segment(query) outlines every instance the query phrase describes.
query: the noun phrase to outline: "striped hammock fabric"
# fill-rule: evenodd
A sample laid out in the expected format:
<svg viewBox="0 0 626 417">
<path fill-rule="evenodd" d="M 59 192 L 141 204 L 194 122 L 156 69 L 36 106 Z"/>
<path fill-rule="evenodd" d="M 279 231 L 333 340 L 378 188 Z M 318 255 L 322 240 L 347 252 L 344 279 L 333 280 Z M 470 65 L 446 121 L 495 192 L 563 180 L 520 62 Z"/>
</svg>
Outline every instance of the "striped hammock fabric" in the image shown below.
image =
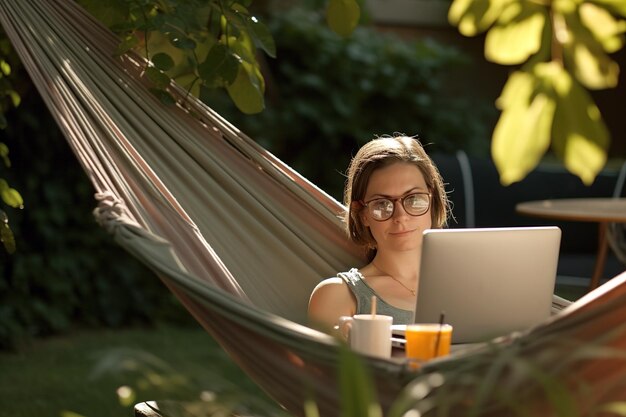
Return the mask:
<svg viewBox="0 0 626 417">
<path fill-rule="evenodd" d="M 129 54 L 114 58 L 117 38 L 70 0 L 0 0 L 0 21 L 38 89 L 96 190 L 96 219 L 128 251 L 152 268 L 189 311 L 237 362 L 270 396 L 295 415 L 304 415 L 303 404 L 308 397 L 316 400 L 322 416 L 339 415 L 341 406 L 337 378 L 339 344 L 331 337 L 306 327 L 306 306 L 311 289 L 323 278 L 364 262 L 361 252 L 344 238 L 339 217 L 345 208 L 202 104 L 172 84 L 171 89 L 179 104 L 167 108 L 152 96 L 143 80 L 144 59 Z M 388 410 L 403 390 L 422 413 L 501 415 L 513 405 L 535 415 L 558 415 L 563 410 L 545 390 L 548 380 L 580 415 L 589 414 L 604 404 L 626 400 L 626 272 L 569 306 L 535 328 L 426 365 L 417 370 L 398 360 L 364 359 L 371 372 L 382 408 Z M 438 381 L 421 397 L 415 395 L 415 386 L 436 376 Z M 480 386 L 467 382 L 485 380 Z"/>
</svg>

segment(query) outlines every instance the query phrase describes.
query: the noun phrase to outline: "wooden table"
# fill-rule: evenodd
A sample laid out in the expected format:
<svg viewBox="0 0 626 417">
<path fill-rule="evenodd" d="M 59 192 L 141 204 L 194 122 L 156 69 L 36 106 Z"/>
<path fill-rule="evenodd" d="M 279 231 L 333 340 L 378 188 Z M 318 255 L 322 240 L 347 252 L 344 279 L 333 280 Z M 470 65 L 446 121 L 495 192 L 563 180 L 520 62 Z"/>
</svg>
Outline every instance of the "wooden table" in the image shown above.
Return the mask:
<svg viewBox="0 0 626 417">
<path fill-rule="evenodd" d="M 525 202 L 517 204 L 516 211 L 521 214 L 531 216 L 564 221 L 591 222 L 598 222 L 599 226 L 598 239 L 598 249 L 594 269 L 589 288 L 591 290 L 597 288 L 605 265 L 608 246 L 606 235 L 608 223 L 619 223 L 626 222 L 626 198 L 575 198 L 573 199 L 557 199 Z"/>
</svg>

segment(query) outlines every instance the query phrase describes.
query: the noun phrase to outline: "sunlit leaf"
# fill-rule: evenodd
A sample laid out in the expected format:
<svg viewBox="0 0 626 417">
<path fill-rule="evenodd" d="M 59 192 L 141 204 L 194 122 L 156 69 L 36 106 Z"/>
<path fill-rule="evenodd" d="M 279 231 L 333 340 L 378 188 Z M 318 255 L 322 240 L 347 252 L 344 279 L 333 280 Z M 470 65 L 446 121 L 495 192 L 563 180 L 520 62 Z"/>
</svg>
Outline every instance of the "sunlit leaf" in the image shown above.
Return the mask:
<svg viewBox="0 0 626 417">
<path fill-rule="evenodd" d="M 220 40 L 221 43 L 228 46 L 231 50 L 231 52 L 242 60 L 251 65 L 258 67 L 258 62 L 256 58 L 255 50 L 254 45 L 250 37 L 245 33 L 241 33 L 239 37 L 235 37 L 231 36 L 227 38 L 223 36 Z"/>
<path fill-rule="evenodd" d="M 580 177 L 585 184 L 590 185 L 598 173 L 605 166 L 610 137 L 609 132 L 603 121 L 599 110 L 585 89 L 566 73 L 556 86 L 557 96 L 557 108 L 555 114 L 555 123 L 553 131 L 553 149 L 563 160 L 566 167 L 569 171 Z"/>
<path fill-rule="evenodd" d="M 164 89 L 169 85 L 171 80 L 168 76 L 158 69 L 153 67 L 149 67 L 144 71 L 147 77 L 153 84 L 156 88 L 160 89 Z"/>
<path fill-rule="evenodd" d="M 626 21 L 617 19 L 610 14 L 607 10 L 597 6 L 592 3 L 583 3 L 580 7 L 580 15 L 582 23 L 589 29 L 595 39 L 599 41 L 605 52 L 610 53 L 618 51 L 624 44 L 624 37 L 623 35 L 626 30 Z"/>
<path fill-rule="evenodd" d="M 153 56 L 161 53 L 166 54 L 172 59 L 174 63 L 173 67 L 165 71 L 168 76 L 175 78 L 187 74 L 195 74 L 195 66 L 196 62 L 200 62 L 205 58 L 210 46 L 214 44 L 215 40 L 210 38 L 203 42 L 198 43 L 194 50 L 182 49 L 178 48 L 171 43 L 166 35 L 160 32 L 156 31 L 151 33 L 149 38 L 148 49 Z"/>
<path fill-rule="evenodd" d="M 360 8 L 356 0 L 329 0 L 326 12 L 326 20 L 328 25 L 331 30 L 343 37 L 347 37 L 350 36 L 358 24 L 360 17 Z"/>
<path fill-rule="evenodd" d="M 339 370 L 339 384 L 341 403 L 341 417 L 382 417 L 382 411 L 379 404 L 376 399 L 376 395 L 373 388 L 372 377 L 360 357 L 346 346 L 342 346 L 340 351 Z"/>
<path fill-rule="evenodd" d="M 448 19 L 451 24 L 458 27 L 460 33 L 466 36 L 474 36 L 488 29 L 496 20 L 501 15 L 503 8 L 512 0 L 454 0 L 448 12 Z"/>
<path fill-rule="evenodd" d="M 234 82 L 227 87 L 227 92 L 240 111 L 246 114 L 253 114 L 261 112 L 264 108 L 264 93 L 262 88 L 262 84 L 259 80 L 260 75 L 254 72 L 250 73 L 246 67 L 249 64 L 239 65 L 238 73 Z"/>
<path fill-rule="evenodd" d="M 608 403 L 602 406 L 600 410 L 602 413 L 602 411 L 617 415 L 618 416 L 626 416 L 626 402 L 621 402 L 618 401 L 614 402 Z"/>
<path fill-rule="evenodd" d="M 174 61 L 171 56 L 165 53 L 162 52 L 154 54 L 151 58 L 152 63 L 160 70 L 165 71 L 169 70 L 175 65 Z"/>
<path fill-rule="evenodd" d="M 594 3 L 606 8 L 616 14 L 626 18 L 626 2 L 623 0 L 592 0 Z"/>
<path fill-rule="evenodd" d="M 567 66 L 573 69 L 575 77 L 586 87 L 592 89 L 601 89 L 615 87 L 617 84 L 619 76 L 619 67 L 605 52 L 603 47 L 582 22 L 579 14 L 575 12 L 562 13 L 567 25 L 569 34 L 567 41 L 564 45 L 564 56 Z"/>
<path fill-rule="evenodd" d="M 536 166 L 549 147 L 551 136 L 550 136 L 555 109 L 555 101 L 548 88 L 541 88 L 541 80 L 537 80 L 532 74 L 522 73 L 515 73 L 509 80 L 505 86 L 500 102 L 503 107 L 503 111 L 495 128 L 492 141 L 492 155 L 500 176 L 501 182 L 505 185 L 521 180 Z"/>
<path fill-rule="evenodd" d="M 308 399 L 304 401 L 303 405 L 304 415 L 307 417 L 320 417 L 319 409 L 317 403 L 312 399 Z"/>
<path fill-rule="evenodd" d="M 14 107 L 18 107 L 21 103 L 21 96 L 14 90 L 10 90 L 9 93 L 8 93 L 11 99 L 12 104 Z"/>
<path fill-rule="evenodd" d="M 234 82 L 239 70 L 239 62 L 228 47 L 222 44 L 215 44 L 209 52 L 206 58 L 198 67 L 198 72 L 205 85 L 210 86 L 219 86 L 228 85 Z"/>
<path fill-rule="evenodd" d="M 19 192 L 13 188 L 7 187 L 0 187 L 0 196 L 5 203 L 11 207 L 16 208 L 23 208 L 23 200 Z"/>
<path fill-rule="evenodd" d="M 232 4 L 232 10 L 225 10 L 224 12 L 228 22 L 236 26 L 239 30 L 247 35 L 252 41 L 255 46 L 263 50 L 271 57 L 276 58 L 276 47 L 275 42 L 267 26 L 260 21 L 257 17 L 251 16 L 246 8 L 239 4 Z"/>
<path fill-rule="evenodd" d="M 512 106 L 517 100 L 517 96 L 530 96 L 535 81 L 532 75 L 527 72 L 521 71 L 514 71 L 509 77 L 500 96 L 496 99 L 496 106 L 502 110 Z"/>
<path fill-rule="evenodd" d="M 552 0 L 551 6 L 553 11 L 557 13 L 572 13 L 576 11 L 578 7 L 581 2 L 580 0 Z"/>
<path fill-rule="evenodd" d="M 276 58 L 276 44 L 267 26 L 261 22 L 254 16 L 250 16 L 245 19 L 246 26 L 249 34 L 253 40 L 256 46 L 266 52 L 269 57 Z"/>
<path fill-rule="evenodd" d="M 0 70 L 5 76 L 9 76 L 11 73 L 11 67 L 9 63 L 8 63 L 4 60 L 0 60 Z"/>
<path fill-rule="evenodd" d="M 524 7 L 519 3 L 513 3 L 506 7 L 495 26 L 487 33 L 485 41 L 485 57 L 493 62 L 505 65 L 519 64 L 524 62 L 541 48 L 542 34 L 547 18 L 546 12 L 542 7 L 529 5 Z M 506 15 L 515 14 L 510 17 Z"/>
</svg>

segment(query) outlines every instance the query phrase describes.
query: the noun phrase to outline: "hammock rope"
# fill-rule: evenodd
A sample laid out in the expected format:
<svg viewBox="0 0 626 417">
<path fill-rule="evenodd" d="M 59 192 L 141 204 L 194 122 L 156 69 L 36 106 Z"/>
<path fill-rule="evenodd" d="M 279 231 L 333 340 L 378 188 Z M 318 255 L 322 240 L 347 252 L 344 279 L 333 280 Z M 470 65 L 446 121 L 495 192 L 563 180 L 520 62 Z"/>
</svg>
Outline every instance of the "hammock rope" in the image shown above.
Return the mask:
<svg viewBox="0 0 626 417">
<path fill-rule="evenodd" d="M 179 100 L 176 106 L 165 107 L 149 92 L 142 76 L 146 61 L 132 54 L 114 57 L 117 39 L 71 0 L 0 0 L 0 22 L 9 36 L 24 65 L 93 184 L 98 202 L 95 217 L 120 245 L 155 271 L 198 321 L 269 395 L 295 415 L 303 415 L 302 406 L 311 394 L 318 404 L 322 416 L 340 415 L 340 401 L 337 381 L 338 344 L 329 336 L 305 327 L 306 305 L 311 289 L 322 279 L 363 263 L 361 251 L 344 238 L 339 217 L 345 208 L 198 101 L 172 84 L 171 93 Z M 496 386 L 527 387 L 527 406 L 546 415 L 557 415 L 532 374 L 510 380 L 511 368 L 502 357 L 530 361 L 575 392 L 586 394 L 574 396 L 575 406 L 583 415 L 606 401 L 626 400 L 626 383 L 608 388 L 602 381 L 618 381 L 625 372 L 626 331 L 620 324 L 626 321 L 626 272 L 572 304 L 537 327 L 428 364 L 416 371 L 401 361 L 367 359 L 383 409 L 387 410 L 406 386 L 433 375 L 444 375 L 444 382 L 421 405 L 440 395 L 464 399 L 449 407 L 460 415 L 466 415 L 477 397 L 486 406 L 484 415 L 497 415 L 504 405 L 501 397 L 490 391 L 480 394 L 463 383 L 469 378 L 491 374 Z M 565 356 L 564 341 L 620 353 L 606 356 Z M 563 307 L 569 303 L 555 298 L 556 304 Z M 505 363 L 495 370 L 493 363 Z"/>
</svg>

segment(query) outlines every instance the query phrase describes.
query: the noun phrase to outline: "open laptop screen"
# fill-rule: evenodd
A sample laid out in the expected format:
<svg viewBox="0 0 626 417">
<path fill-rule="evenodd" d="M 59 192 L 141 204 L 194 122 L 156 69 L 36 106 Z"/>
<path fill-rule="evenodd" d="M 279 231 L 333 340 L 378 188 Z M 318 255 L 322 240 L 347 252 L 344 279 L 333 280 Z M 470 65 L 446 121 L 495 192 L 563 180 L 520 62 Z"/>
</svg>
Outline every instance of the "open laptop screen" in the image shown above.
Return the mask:
<svg viewBox="0 0 626 417">
<path fill-rule="evenodd" d="M 424 232 L 419 283 L 415 314 L 415 323 L 439 322 L 441 312 L 445 312 L 445 321 L 453 326 L 453 343 L 471 343 L 480 342 L 518 330 L 525 330 L 542 321 L 550 315 L 556 275 L 561 235 L 559 227 L 519 227 L 521 228 L 433 229 Z"/>
</svg>

